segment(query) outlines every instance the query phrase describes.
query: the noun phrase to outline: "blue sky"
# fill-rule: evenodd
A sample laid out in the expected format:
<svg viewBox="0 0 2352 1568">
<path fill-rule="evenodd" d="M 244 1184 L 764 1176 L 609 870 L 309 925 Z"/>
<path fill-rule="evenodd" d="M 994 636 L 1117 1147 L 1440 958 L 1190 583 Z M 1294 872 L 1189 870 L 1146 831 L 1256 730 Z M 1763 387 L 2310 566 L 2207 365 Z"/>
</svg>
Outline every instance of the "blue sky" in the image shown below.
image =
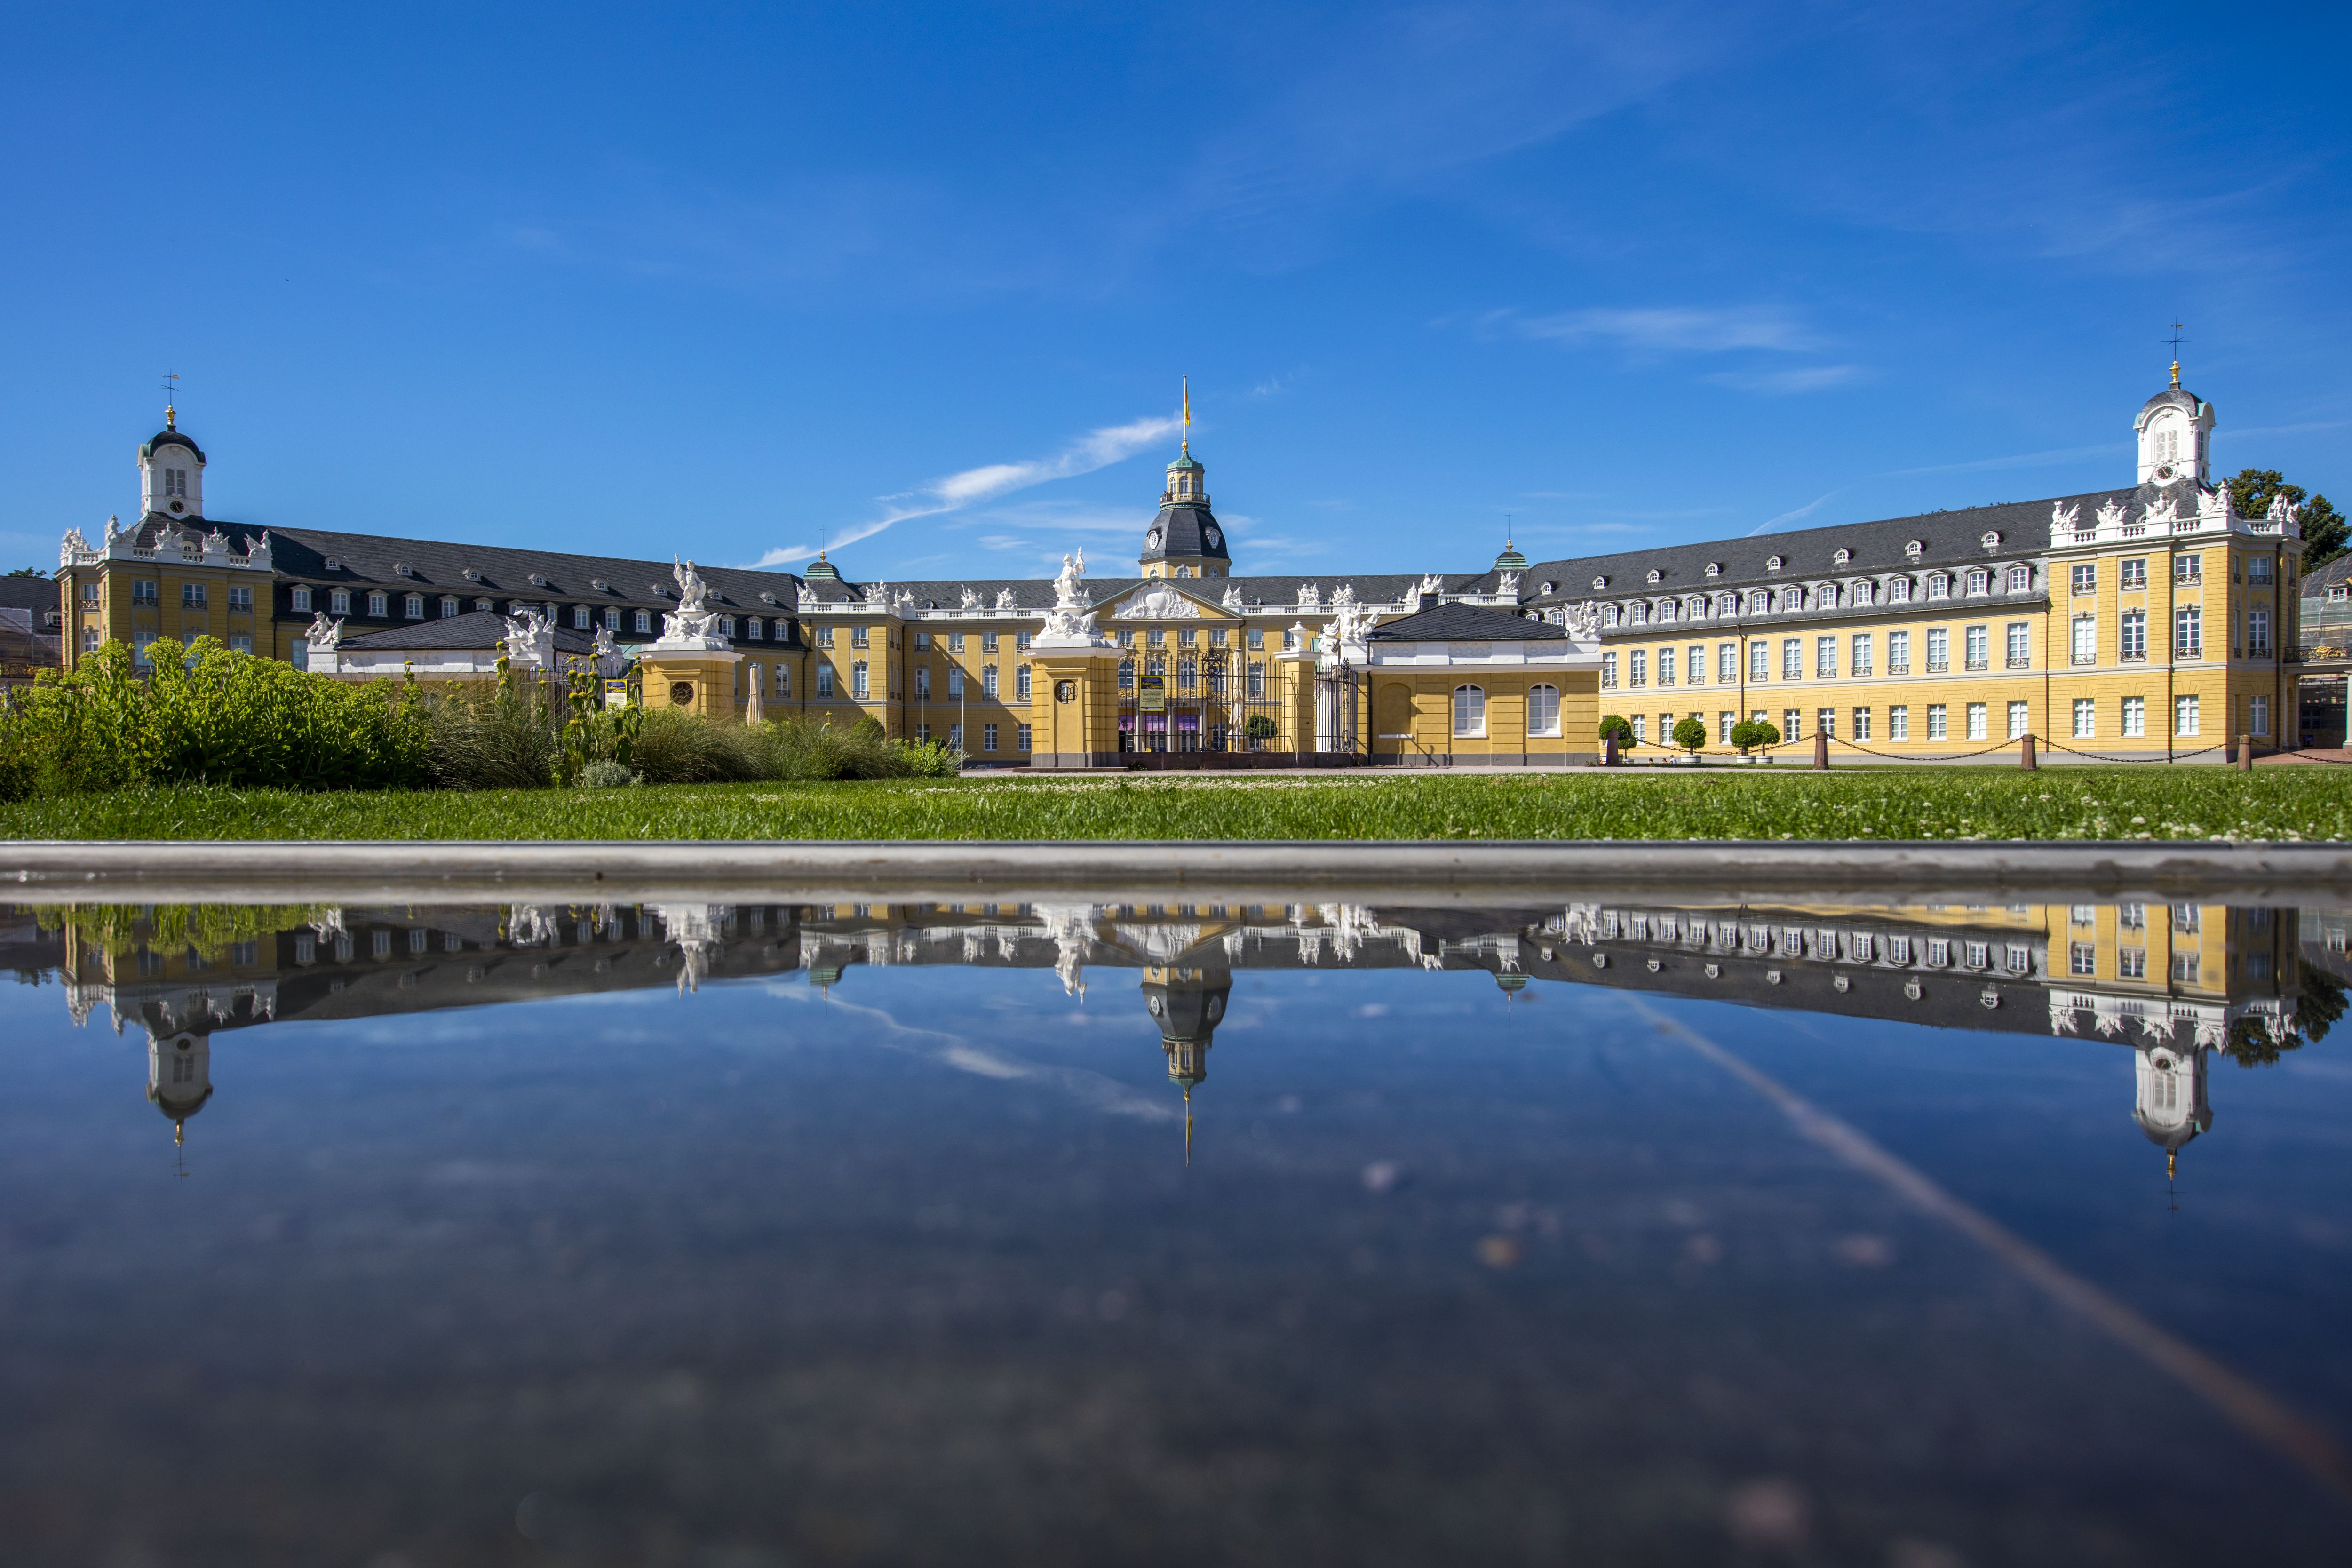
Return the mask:
<svg viewBox="0 0 2352 1568">
<path fill-rule="evenodd" d="M 1680 5 L 605 7 L 17 7 L 0 64 L 0 286 L 9 305 L 0 400 L 0 551 L 47 566 L 60 531 L 135 508 L 134 445 L 158 426 L 163 373 L 180 373 L 182 423 L 206 446 L 208 511 L 246 521 L 795 566 L 824 538 L 854 576 L 1022 575 L 1083 544 L 1099 571 L 1131 560 L 1171 455 L 1179 375 L 1192 377 L 1197 447 L 1242 572 L 1478 570 L 1509 534 L 1537 558 L 2080 491 L 2129 479 L 2128 419 L 2165 378 L 2167 322 L 2187 321 L 2186 384 L 2217 405 L 2221 464 L 2262 466 L 2352 500 L 2347 118 L 2326 74 L 2350 40 L 2346 7 Z"/>
</svg>

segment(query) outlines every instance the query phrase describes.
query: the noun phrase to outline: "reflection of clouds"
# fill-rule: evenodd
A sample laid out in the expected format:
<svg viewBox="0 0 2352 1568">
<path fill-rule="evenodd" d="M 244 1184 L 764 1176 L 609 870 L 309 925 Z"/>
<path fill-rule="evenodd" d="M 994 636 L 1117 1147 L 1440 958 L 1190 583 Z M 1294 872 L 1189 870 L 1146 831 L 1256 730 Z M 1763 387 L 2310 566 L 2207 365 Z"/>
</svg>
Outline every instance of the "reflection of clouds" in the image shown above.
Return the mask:
<svg viewBox="0 0 2352 1568">
<path fill-rule="evenodd" d="M 1176 1121 L 1178 1112 L 1141 1096 L 1121 1081 L 1099 1073 L 1033 1062 L 974 1045 L 961 1037 L 943 1031 L 905 1025 L 883 1009 L 811 994 L 804 986 L 770 985 L 765 989 L 772 997 L 799 1005 L 818 1005 L 856 1016 L 876 1027 L 873 1036 L 856 1041 L 931 1060 L 952 1069 L 998 1080 L 1036 1084 L 1104 1113 L 1159 1121 Z M 794 1039 L 798 1046 L 851 1037 L 839 1029 L 830 1029 L 816 1039 Z"/>
</svg>

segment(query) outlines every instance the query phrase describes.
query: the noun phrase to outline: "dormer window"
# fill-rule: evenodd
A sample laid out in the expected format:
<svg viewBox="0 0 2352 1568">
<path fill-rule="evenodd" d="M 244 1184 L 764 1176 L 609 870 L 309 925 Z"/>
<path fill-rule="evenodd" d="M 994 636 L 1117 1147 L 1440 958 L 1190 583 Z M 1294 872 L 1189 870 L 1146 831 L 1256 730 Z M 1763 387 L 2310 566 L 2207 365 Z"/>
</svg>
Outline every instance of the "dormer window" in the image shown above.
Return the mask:
<svg viewBox="0 0 2352 1568">
<path fill-rule="evenodd" d="M 1605 626 L 1615 627 L 1621 623 L 1621 607 L 1613 604 L 1602 606 L 1601 615 L 1602 623 Z"/>
<path fill-rule="evenodd" d="M 1704 574 L 1708 578 L 1715 578 L 1720 575 L 1722 567 L 1720 563 L 1710 562 L 1706 565 Z"/>
<path fill-rule="evenodd" d="M 1631 606 L 1630 617 L 1632 626 L 1641 626 L 1648 623 L 1649 606 L 1645 602 L 1637 602 Z"/>
<path fill-rule="evenodd" d="M 1783 563 L 1782 557 L 1777 553 L 1769 557 L 1766 565 L 1768 571 L 1777 571 L 1780 569 Z"/>
<path fill-rule="evenodd" d="M 467 567 L 462 570 L 462 576 L 467 580 L 478 583 L 482 580 L 482 574 L 478 568 Z"/>
<path fill-rule="evenodd" d="M 1604 589 L 1611 580 L 1605 575 L 1600 575 L 1593 579 L 1592 585 L 1595 590 Z"/>
<path fill-rule="evenodd" d="M 1851 563 L 1851 550 L 1842 547 L 1833 553 L 1833 565 L 1843 567 Z"/>
<path fill-rule="evenodd" d="M 1770 607 L 1770 596 L 1768 591 L 1759 589 L 1751 592 L 1749 598 L 1749 612 L 1755 614 L 1768 614 Z"/>
<path fill-rule="evenodd" d="M 331 556 L 324 559 L 324 569 L 330 572 L 341 571 L 342 564 L 339 558 Z"/>
<path fill-rule="evenodd" d="M 1647 582 L 1654 584 L 1661 582 L 1663 575 L 1661 569 L 1652 568 L 1647 574 Z"/>
<path fill-rule="evenodd" d="M 608 580 L 599 577 L 592 579 L 592 586 L 594 591 L 601 593 L 610 592 L 610 584 Z"/>
<path fill-rule="evenodd" d="M 536 588 L 544 588 L 549 586 L 549 579 L 541 574 L 534 573 L 530 574 L 528 580 L 530 585 Z"/>
<path fill-rule="evenodd" d="M 395 575 L 401 576 L 404 578 L 412 576 L 414 573 L 412 563 L 404 562 L 395 562 L 394 569 Z"/>
<path fill-rule="evenodd" d="M 1997 531 L 1989 531 L 1980 537 L 1980 543 L 1983 548 L 1989 550 L 1997 549 L 2001 541 L 2002 535 Z"/>
<path fill-rule="evenodd" d="M 1906 547 L 1906 557 L 1915 561 L 1920 558 L 1924 550 L 1924 542 L 1916 539 L 1907 542 Z"/>
</svg>

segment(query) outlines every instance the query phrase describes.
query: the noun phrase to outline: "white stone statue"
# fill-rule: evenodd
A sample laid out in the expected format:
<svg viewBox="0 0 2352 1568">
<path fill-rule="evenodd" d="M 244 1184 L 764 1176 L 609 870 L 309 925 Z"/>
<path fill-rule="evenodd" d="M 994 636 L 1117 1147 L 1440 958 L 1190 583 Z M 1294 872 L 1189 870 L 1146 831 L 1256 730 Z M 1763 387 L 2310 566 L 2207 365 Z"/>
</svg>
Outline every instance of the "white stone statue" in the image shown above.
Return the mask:
<svg viewBox="0 0 2352 1568">
<path fill-rule="evenodd" d="M 110 515 L 105 531 L 105 543 L 110 548 L 115 544 L 121 535 L 121 530 L 119 520 L 119 515 Z"/>
<path fill-rule="evenodd" d="M 304 633 L 309 647 L 315 651 L 332 650 L 339 647 L 344 623 L 339 619 L 331 621 L 323 612 L 316 612 L 311 626 Z"/>
<path fill-rule="evenodd" d="M 1357 596 L 1351 584 L 1343 584 L 1335 590 L 1330 602 L 1334 608 L 1354 605 L 1357 602 Z"/>
<path fill-rule="evenodd" d="M 1498 595 L 1516 597 L 1518 591 L 1521 576 L 1520 573 L 1506 571 L 1498 574 L 1496 592 Z"/>
<path fill-rule="evenodd" d="M 1121 604 L 1115 612 L 1115 618 L 1198 619 L 1200 615 L 1199 606 L 1188 596 L 1171 587 L 1160 585 L 1139 591 Z"/>
<path fill-rule="evenodd" d="M 980 595 L 970 586 L 961 587 L 960 607 L 966 612 L 976 609 L 981 604 Z"/>
<path fill-rule="evenodd" d="M 1297 602 L 1299 609 L 1304 610 L 1319 608 L 1321 605 L 1321 595 L 1319 586 L 1310 582 L 1301 585 L 1298 591 Z"/>
<path fill-rule="evenodd" d="M 2053 503 L 2051 525 L 2053 543 L 2071 542 L 2071 534 L 2077 526 L 2080 510 L 2079 505 L 2063 505 Z M 2062 533 L 2068 535 L 2065 539 L 2059 538 Z"/>
<path fill-rule="evenodd" d="M 707 587 L 691 561 L 679 562 L 674 557 L 673 575 L 679 591 L 679 612 L 684 613 L 697 613 L 705 610 Z"/>
<path fill-rule="evenodd" d="M 204 549 L 207 554 L 227 553 L 227 540 L 224 532 L 217 529 L 204 536 Z"/>
<path fill-rule="evenodd" d="M 890 591 L 887 583 L 877 581 L 865 585 L 864 595 L 866 602 L 878 605 L 887 605 L 890 601 Z"/>
<path fill-rule="evenodd" d="M 663 633 L 656 645 L 675 648 L 730 649 L 732 643 L 717 630 L 718 615 L 707 606 L 708 587 L 690 561 L 674 563 L 674 575 L 680 594 L 677 610 L 665 615 Z"/>
<path fill-rule="evenodd" d="M 1014 591 L 1009 587 L 999 589 L 995 601 L 995 608 L 1000 611 L 1010 611 L 1016 607 L 1016 596 Z"/>
<path fill-rule="evenodd" d="M 1062 568 L 1055 580 L 1055 605 L 1045 616 L 1044 629 L 1035 642 L 1062 647 L 1095 647 L 1108 643 L 1097 626 L 1084 589 L 1084 561 L 1082 549 L 1076 556 L 1065 553 Z"/>
<path fill-rule="evenodd" d="M 2149 526 L 2168 528 L 2178 521 L 2177 505 L 2174 498 L 2167 494 L 2160 502 L 2149 505 L 2145 510 L 2141 520 L 2142 523 Z"/>
<path fill-rule="evenodd" d="M 62 537 L 59 554 L 59 566 L 66 567 L 80 564 L 93 553 L 86 538 L 77 527 L 68 530 Z"/>
<path fill-rule="evenodd" d="M 1581 642 L 1597 641 L 1600 628 L 1598 611 L 1591 603 L 1580 603 L 1567 607 L 1562 624 L 1573 639 Z"/>
<path fill-rule="evenodd" d="M 2120 501 L 2111 499 L 2100 506 L 2096 513 L 2098 526 L 2103 530 L 2113 530 L 2120 527 L 2126 520 L 2126 509 Z"/>
<path fill-rule="evenodd" d="M 2266 512 L 2266 521 L 2285 525 L 2294 525 L 2299 523 L 2300 507 L 2283 495 L 2273 495 Z"/>
<path fill-rule="evenodd" d="M 554 619 L 543 610 L 518 606 L 516 612 L 505 617 L 507 650 L 511 662 L 531 666 L 551 673 L 554 668 Z"/>
</svg>

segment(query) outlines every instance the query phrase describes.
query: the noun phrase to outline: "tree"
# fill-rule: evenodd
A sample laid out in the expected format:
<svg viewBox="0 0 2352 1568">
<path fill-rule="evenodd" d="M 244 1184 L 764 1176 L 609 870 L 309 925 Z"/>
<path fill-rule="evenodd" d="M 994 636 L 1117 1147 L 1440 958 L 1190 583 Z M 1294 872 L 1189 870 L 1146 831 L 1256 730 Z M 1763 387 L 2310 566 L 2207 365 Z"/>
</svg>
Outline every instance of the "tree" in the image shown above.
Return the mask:
<svg viewBox="0 0 2352 1568">
<path fill-rule="evenodd" d="M 1698 750 L 1706 744 L 1707 735 L 1705 722 L 1694 715 L 1676 722 L 1672 732 L 1673 742 L 1691 753 L 1693 762 L 1696 765 Z"/>
<path fill-rule="evenodd" d="M 47 578 L 49 574 L 46 570 L 37 567 L 21 567 L 8 572 L 6 575 L 12 578 Z"/>
<path fill-rule="evenodd" d="M 1622 716 L 1612 714 L 1603 717 L 1600 722 L 1598 732 L 1601 740 L 1605 741 L 1614 734 L 1622 745 L 1631 743 L 1633 735 L 1630 722 Z"/>
<path fill-rule="evenodd" d="M 2324 495 L 2309 496 L 2303 487 L 2286 483 L 2280 470 L 2263 470 L 2248 468 L 2225 482 L 2239 514 L 2255 518 L 2264 515 L 2274 499 L 2282 497 L 2301 509 L 2300 519 L 2305 544 L 2304 565 L 2306 572 L 2323 565 L 2345 553 L 2347 546 L 2347 522 Z"/>
<path fill-rule="evenodd" d="M 1734 725 L 1729 737 L 1730 742 L 1745 755 L 1752 749 L 1778 745 L 1781 738 L 1777 727 L 1765 721 L 1743 721 Z"/>
</svg>

